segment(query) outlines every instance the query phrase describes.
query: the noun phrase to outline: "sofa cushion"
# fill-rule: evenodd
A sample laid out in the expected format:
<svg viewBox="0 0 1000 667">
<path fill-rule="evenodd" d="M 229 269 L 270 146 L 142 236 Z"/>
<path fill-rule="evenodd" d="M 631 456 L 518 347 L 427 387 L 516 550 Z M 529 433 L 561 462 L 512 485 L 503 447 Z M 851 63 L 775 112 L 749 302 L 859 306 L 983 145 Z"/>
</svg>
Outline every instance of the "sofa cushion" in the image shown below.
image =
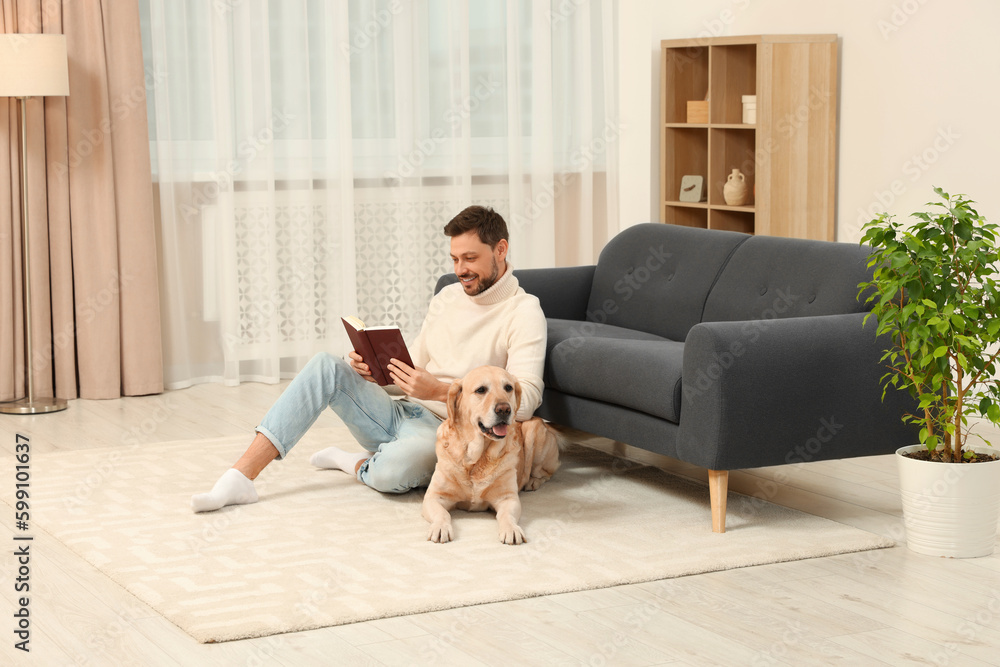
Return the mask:
<svg viewBox="0 0 1000 667">
<path fill-rule="evenodd" d="M 547 338 L 546 361 L 553 359 L 553 350 L 560 343 L 568 339 L 597 337 L 608 339 L 623 339 L 658 341 L 666 340 L 663 337 L 643 332 L 610 325 L 586 321 L 551 318 L 547 318 Z"/>
<path fill-rule="evenodd" d="M 690 328 L 701 321 L 706 299 L 719 273 L 734 250 L 751 236 L 727 231 L 695 229 L 671 224 L 645 223 L 630 227 L 617 235 L 602 250 L 594 276 L 587 314 L 587 320 L 655 334 L 676 341 L 683 341 Z"/>
<path fill-rule="evenodd" d="M 703 321 L 738 321 L 857 313 L 871 309 L 857 300 L 858 282 L 871 280 L 872 270 L 867 267 L 869 248 L 853 243 L 833 243 L 824 241 L 760 236 L 748 240 L 735 251 L 716 282 L 706 303 Z"/>
<path fill-rule="evenodd" d="M 568 394 L 628 407 L 675 423 L 679 422 L 681 395 L 681 371 L 683 363 L 683 343 L 662 339 L 656 340 L 621 337 L 581 336 L 565 338 L 554 346 L 546 362 L 545 387 Z"/>
</svg>

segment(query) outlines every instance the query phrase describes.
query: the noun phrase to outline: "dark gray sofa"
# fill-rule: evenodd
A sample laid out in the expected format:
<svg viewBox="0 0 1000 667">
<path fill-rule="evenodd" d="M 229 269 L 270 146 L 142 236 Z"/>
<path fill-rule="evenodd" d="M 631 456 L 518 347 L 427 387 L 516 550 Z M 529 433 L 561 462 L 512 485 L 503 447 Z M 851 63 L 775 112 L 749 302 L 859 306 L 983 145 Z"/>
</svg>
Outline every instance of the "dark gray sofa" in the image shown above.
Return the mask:
<svg viewBox="0 0 1000 667">
<path fill-rule="evenodd" d="M 708 468 L 714 531 L 724 532 L 728 470 L 890 453 L 917 440 L 916 430 L 902 423 L 899 416 L 915 407 L 907 392 L 889 391 L 882 400 L 880 359 L 887 342 L 876 338 L 874 317 L 862 325 L 867 308 L 857 300 L 857 284 L 871 276 L 866 249 L 854 244 L 771 237 L 652 223 L 626 228 L 603 248 L 597 266 L 515 270 L 522 287 L 539 298 L 549 324 L 543 402 L 536 414 L 544 419 Z M 438 289 L 456 278 L 447 275 L 438 282 Z"/>
</svg>

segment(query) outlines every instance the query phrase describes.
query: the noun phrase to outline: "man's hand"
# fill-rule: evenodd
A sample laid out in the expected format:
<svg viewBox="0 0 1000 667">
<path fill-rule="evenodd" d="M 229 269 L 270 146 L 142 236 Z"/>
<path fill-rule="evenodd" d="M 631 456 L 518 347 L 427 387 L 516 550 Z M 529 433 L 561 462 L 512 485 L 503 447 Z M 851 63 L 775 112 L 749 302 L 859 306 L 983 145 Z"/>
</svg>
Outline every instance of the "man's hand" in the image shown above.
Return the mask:
<svg viewBox="0 0 1000 667">
<path fill-rule="evenodd" d="M 396 385 L 408 396 L 424 400 L 433 400 L 446 402 L 450 385 L 439 380 L 423 368 L 414 368 L 396 359 L 391 359 L 389 366 L 390 376 Z"/>
<path fill-rule="evenodd" d="M 356 352 L 352 350 L 349 354 L 349 364 L 353 369 L 356 372 L 365 379 L 370 382 L 377 382 L 373 377 L 367 364 L 363 363 L 363 358 Z"/>
</svg>

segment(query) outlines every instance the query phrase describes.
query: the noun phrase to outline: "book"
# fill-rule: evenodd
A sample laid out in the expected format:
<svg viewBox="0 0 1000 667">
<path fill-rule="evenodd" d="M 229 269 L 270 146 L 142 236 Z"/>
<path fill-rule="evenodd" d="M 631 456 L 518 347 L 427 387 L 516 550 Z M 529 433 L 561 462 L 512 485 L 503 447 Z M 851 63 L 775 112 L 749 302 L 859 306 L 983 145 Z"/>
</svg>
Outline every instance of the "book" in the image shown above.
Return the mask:
<svg viewBox="0 0 1000 667">
<path fill-rule="evenodd" d="M 368 365 L 373 378 L 381 387 L 393 384 L 388 368 L 390 360 L 395 358 L 412 367 L 414 366 L 402 336 L 401 330 L 395 326 L 384 326 L 368 327 L 358 318 L 354 316 L 341 317 L 355 351 L 362 357 L 364 363 Z"/>
</svg>

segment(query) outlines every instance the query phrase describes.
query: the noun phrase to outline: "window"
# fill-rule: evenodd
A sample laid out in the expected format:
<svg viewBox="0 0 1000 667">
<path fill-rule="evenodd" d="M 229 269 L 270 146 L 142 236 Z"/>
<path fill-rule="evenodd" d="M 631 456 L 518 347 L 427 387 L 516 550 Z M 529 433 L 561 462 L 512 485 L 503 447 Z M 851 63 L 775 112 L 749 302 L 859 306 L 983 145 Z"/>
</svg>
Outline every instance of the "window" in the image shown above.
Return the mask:
<svg viewBox="0 0 1000 667">
<path fill-rule="evenodd" d="M 311 0 L 296 2 L 247 0 L 139 0 L 146 71 L 165 74 L 147 97 L 155 176 L 161 159 L 173 160 L 171 172 L 211 175 L 226 167 L 238 178 L 253 178 L 256 147 L 266 141 L 276 172 L 288 178 L 325 178 L 329 163 L 340 155 L 341 128 L 350 127 L 352 164 L 355 178 L 381 178 L 418 168 L 422 175 L 448 174 L 454 161 L 468 151 L 473 174 L 506 174 L 512 128 L 521 151 L 529 151 L 534 129 L 552 127 L 556 164 L 571 169 L 573 154 L 604 126 L 601 11 L 575 1 L 568 15 L 539 14 L 533 0 L 479 0 L 467 3 L 438 0 L 416 3 L 397 0 Z M 534 99 L 535 66 L 551 67 L 552 87 L 543 101 Z M 550 51 L 540 58 L 532 39 L 542 19 L 551 37 Z M 517 98 L 518 116 L 510 118 L 510 99 Z M 539 125 L 538 113 L 552 114 Z M 508 25 L 508 15 L 516 16 L 515 25 Z"/>
</svg>

